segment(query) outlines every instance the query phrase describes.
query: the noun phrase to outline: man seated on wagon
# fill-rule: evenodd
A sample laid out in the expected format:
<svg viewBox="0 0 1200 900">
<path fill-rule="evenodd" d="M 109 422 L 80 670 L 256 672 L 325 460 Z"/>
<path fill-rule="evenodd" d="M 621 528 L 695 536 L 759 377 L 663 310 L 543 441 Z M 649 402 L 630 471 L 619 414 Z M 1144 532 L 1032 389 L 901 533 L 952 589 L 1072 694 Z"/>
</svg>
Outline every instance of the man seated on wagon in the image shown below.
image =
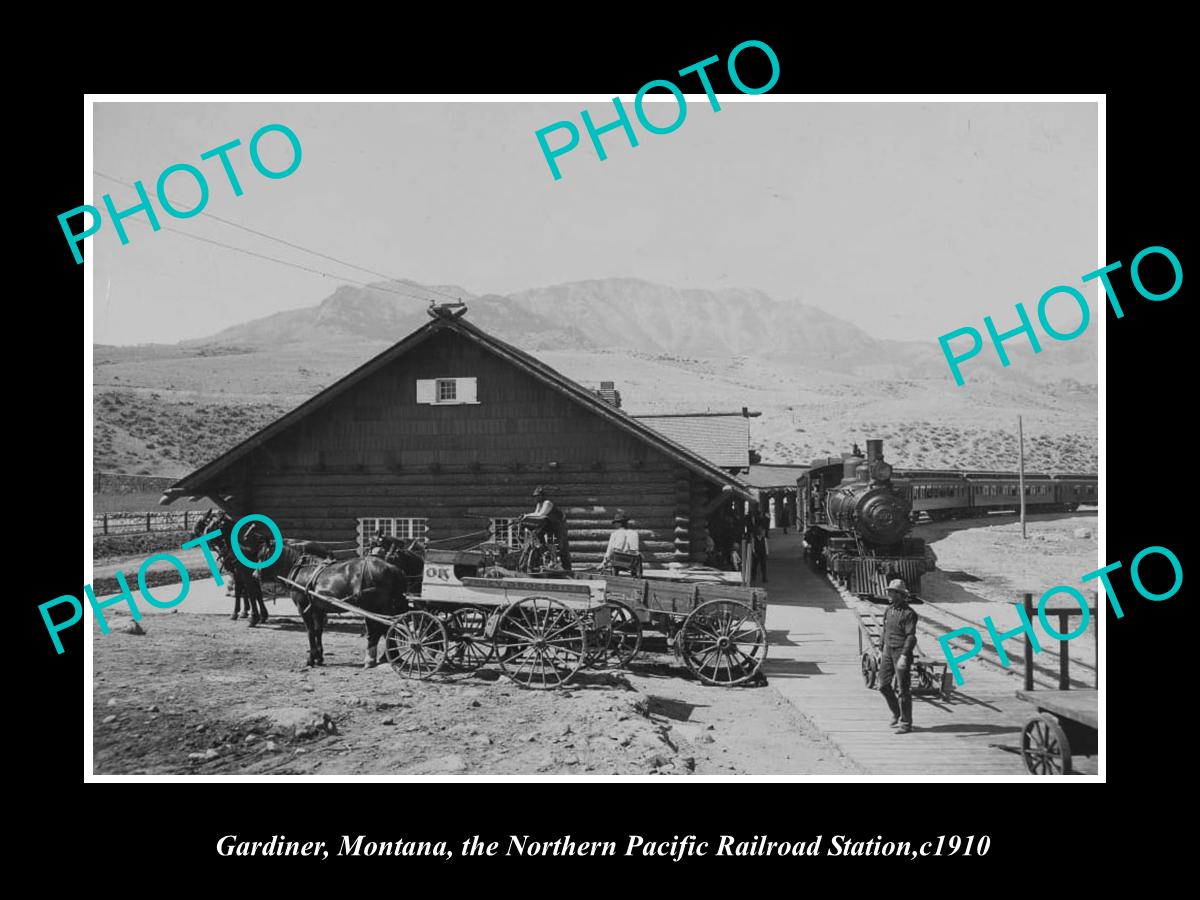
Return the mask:
<svg viewBox="0 0 1200 900">
<path fill-rule="evenodd" d="M 558 545 L 559 561 L 563 570 L 569 572 L 572 568 L 568 544 L 567 530 L 564 513 L 546 496 L 545 488 L 538 486 L 532 494 L 539 502 L 534 511 L 523 516 L 521 521 L 525 525 L 534 529 L 536 538 L 543 540 L 547 534 L 553 535 Z"/>
<path fill-rule="evenodd" d="M 604 567 L 614 572 L 626 571 L 636 576 L 641 574 L 642 562 L 639 537 L 638 533 L 629 527 L 629 520 L 623 510 L 618 510 L 611 523 L 616 527 L 610 536 L 603 562 Z"/>
</svg>

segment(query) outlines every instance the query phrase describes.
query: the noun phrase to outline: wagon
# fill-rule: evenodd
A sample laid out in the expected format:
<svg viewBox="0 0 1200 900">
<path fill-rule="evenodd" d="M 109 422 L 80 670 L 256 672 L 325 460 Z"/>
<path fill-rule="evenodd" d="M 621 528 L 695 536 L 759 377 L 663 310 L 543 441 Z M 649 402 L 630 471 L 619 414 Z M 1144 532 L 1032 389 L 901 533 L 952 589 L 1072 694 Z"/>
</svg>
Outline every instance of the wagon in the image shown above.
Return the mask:
<svg viewBox="0 0 1200 900">
<path fill-rule="evenodd" d="M 704 683 L 728 687 L 760 679 L 767 650 L 765 591 L 726 583 L 722 573 L 687 575 L 666 570 L 635 577 L 580 573 L 578 577 L 543 577 L 522 573 L 488 574 L 494 555 L 480 548 L 458 551 L 427 550 L 418 592 L 411 597 L 408 612 L 385 618 L 285 579 L 278 579 L 343 610 L 387 625 L 382 656 L 403 677 L 425 679 L 444 673 L 475 671 L 493 661 L 510 680 L 527 689 L 556 689 L 568 683 L 581 668 L 625 667 L 640 651 L 645 627 L 666 632 L 677 658 Z"/>
<path fill-rule="evenodd" d="M 1038 715 L 1027 721 L 1022 731 L 1021 754 L 1028 773 L 1036 775 L 1066 775 L 1072 773 L 1073 755 L 1091 756 L 1098 752 L 1098 717 L 1097 708 L 1098 692 L 1094 690 L 1019 690 L 1016 695 L 1037 707 Z"/>
<path fill-rule="evenodd" d="M 476 670 L 494 660 L 504 674 L 523 688 L 554 689 L 567 683 L 609 637 L 609 614 L 603 584 L 564 578 L 541 578 L 524 575 L 483 577 L 478 574 L 485 554 L 477 551 L 427 551 L 420 595 L 411 599 L 414 608 L 393 620 L 385 637 L 384 658 L 404 677 L 424 679 L 442 672 Z"/>
<path fill-rule="evenodd" d="M 873 691 L 879 689 L 878 676 L 881 653 L 883 614 L 873 609 L 855 610 L 858 627 L 858 645 L 861 669 L 865 686 Z M 947 701 L 955 688 L 954 679 L 946 661 L 930 660 L 918 646 L 914 649 L 911 691 L 913 695 L 936 695 Z"/>
<path fill-rule="evenodd" d="M 767 591 L 730 582 L 728 573 L 691 574 L 673 570 L 647 570 L 639 577 L 621 575 L 589 574 L 588 579 L 604 583 L 606 604 L 610 610 L 610 638 L 603 663 L 622 667 L 632 661 L 640 650 L 644 629 L 664 632 L 678 660 L 707 685 L 730 686 L 760 681 L 768 647 L 765 626 Z"/>
<path fill-rule="evenodd" d="M 1034 775 L 1067 775 L 1072 773 L 1074 756 L 1095 756 L 1098 752 L 1098 681 L 1096 690 L 1070 689 L 1070 654 L 1067 640 L 1059 640 L 1059 671 L 1058 690 L 1034 690 L 1033 648 L 1027 631 L 1024 640 L 1024 689 L 1017 691 L 1017 697 L 1031 703 L 1039 713 L 1025 722 L 1019 750 L 1027 771 Z M 1084 613 L 1080 608 L 1058 609 L 1047 607 L 1043 610 L 1044 615 L 1058 617 L 1058 634 L 1063 635 L 1070 633 L 1069 620 Z M 1099 678 L 1099 620 L 1096 607 L 1088 607 L 1087 614 L 1096 627 L 1096 671 Z M 1027 618 L 1032 614 L 1033 604 L 1032 593 L 1024 593 L 1023 604 Z"/>
</svg>

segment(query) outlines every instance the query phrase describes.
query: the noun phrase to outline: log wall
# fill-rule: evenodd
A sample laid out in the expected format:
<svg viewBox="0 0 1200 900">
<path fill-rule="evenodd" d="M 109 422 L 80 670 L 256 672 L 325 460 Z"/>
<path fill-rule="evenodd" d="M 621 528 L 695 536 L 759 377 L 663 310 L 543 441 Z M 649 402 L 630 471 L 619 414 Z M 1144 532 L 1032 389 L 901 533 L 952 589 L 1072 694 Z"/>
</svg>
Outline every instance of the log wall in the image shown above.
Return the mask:
<svg viewBox="0 0 1200 900">
<path fill-rule="evenodd" d="M 287 536 L 330 541 L 354 540 L 359 517 L 427 517 L 430 540 L 442 540 L 487 528 L 489 517 L 513 518 L 534 508 L 533 487 L 544 484 L 550 498 L 566 512 L 573 559 L 583 563 L 599 561 L 611 530 L 611 516 L 621 508 L 632 518 L 648 557 L 659 562 L 704 558 L 706 527 L 693 513 L 715 488 L 680 464 L 499 357 L 450 331 L 434 337 L 315 411 L 253 453 L 223 481 L 222 489 L 236 493 L 229 507 L 240 514 L 255 512 L 271 516 Z M 477 405 L 416 404 L 417 378 L 477 377 Z"/>
</svg>

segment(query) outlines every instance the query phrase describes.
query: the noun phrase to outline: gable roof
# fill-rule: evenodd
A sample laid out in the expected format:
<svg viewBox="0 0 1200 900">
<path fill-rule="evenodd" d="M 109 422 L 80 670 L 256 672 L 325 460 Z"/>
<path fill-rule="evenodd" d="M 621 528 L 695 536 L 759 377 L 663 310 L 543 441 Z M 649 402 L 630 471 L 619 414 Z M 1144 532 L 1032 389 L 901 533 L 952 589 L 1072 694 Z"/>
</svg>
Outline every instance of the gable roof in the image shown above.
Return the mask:
<svg viewBox="0 0 1200 900">
<path fill-rule="evenodd" d="M 637 419 L 673 441 L 687 448 L 718 466 L 732 468 L 745 468 L 750 465 L 749 450 L 749 419 L 740 416 L 736 417 L 662 415 L 638 415 Z"/>
<path fill-rule="evenodd" d="M 754 499 L 748 486 L 703 456 L 607 403 L 593 392 L 578 384 L 529 354 L 496 338 L 464 319 L 465 307 L 454 313 L 443 306 L 430 309 L 432 320 L 215 459 L 180 479 L 164 492 L 161 503 L 170 503 L 179 496 L 202 493 L 218 475 L 253 451 L 433 336 L 444 331 L 452 331 L 484 348 L 679 463 L 689 470 L 719 485 L 728 485 L 747 499 Z"/>
</svg>

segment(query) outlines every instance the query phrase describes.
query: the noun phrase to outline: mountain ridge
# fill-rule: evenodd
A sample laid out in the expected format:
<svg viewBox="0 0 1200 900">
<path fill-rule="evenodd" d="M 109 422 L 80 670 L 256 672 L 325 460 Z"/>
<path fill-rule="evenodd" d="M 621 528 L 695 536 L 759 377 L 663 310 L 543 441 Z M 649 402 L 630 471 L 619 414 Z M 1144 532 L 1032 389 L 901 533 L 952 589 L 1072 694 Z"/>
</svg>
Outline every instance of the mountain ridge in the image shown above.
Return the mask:
<svg viewBox="0 0 1200 900">
<path fill-rule="evenodd" d="M 529 353 L 588 388 L 614 380 L 628 411 L 642 413 L 729 411 L 748 406 L 764 413 L 752 423 L 752 441 L 767 462 L 807 462 L 872 437 L 885 437 L 895 463 L 912 467 L 1011 468 L 1016 415 L 1023 414 L 1033 464 L 1044 469 L 1096 470 L 1097 411 L 1096 341 L 1046 342 L 1040 355 L 1009 340 L 1010 367 L 1002 367 L 989 347 L 964 366 L 968 387 L 956 387 L 935 337 L 925 343 L 881 338 L 799 299 L 780 301 L 755 288 L 676 288 L 635 278 L 571 281 L 504 295 L 474 295 L 452 284 L 426 289 L 411 281 L 381 282 L 366 288 L 341 286 L 316 306 L 285 310 L 174 345 L 96 346 L 94 352 L 95 469 L 179 475 L 209 460 L 426 323 L 428 304 L 461 297 L 471 323 Z M 414 303 L 420 290 L 430 297 Z"/>
</svg>

